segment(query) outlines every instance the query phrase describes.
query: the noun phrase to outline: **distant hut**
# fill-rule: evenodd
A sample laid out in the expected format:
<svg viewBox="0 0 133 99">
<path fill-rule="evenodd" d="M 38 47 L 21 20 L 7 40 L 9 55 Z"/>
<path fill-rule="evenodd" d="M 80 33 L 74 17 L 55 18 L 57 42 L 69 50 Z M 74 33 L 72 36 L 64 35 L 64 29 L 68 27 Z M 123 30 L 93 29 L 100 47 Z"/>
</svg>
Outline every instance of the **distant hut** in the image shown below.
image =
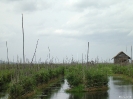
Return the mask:
<svg viewBox="0 0 133 99">
<path fill-rule="evenodd" d="M 129 59 L 132 59 L 122 51 L 120 52 L 115 56 L 111 59 L 114 59 L 114 63 L 118 64 L 121 63 L 129 63 Z"/>
</svg>

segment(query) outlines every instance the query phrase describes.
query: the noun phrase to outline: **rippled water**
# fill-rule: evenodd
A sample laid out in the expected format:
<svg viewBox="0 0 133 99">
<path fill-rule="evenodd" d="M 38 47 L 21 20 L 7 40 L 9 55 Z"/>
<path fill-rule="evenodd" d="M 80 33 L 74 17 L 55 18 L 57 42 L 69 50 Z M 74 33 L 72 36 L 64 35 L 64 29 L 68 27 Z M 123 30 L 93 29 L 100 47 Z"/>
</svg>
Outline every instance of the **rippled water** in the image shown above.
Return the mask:
<svg viewBox="0 0 133 99">
<path fill-rule="evenodd" d="M 109 77 L 109 83 L 108 81 L 109 90 L 105 92 L 89 92 L 73 93 L 66 93 L 65 90 L 69 88 L 69 86 L 66 80 L 62 81 L 62 80 L 56 84 L 52 85 L 53 86 L 48 87 L 40 92 L 36 95 L 34 96 L 36 97 L 30 99 L 133 99 L 133 84 L 128 81 L 126 81 L 119 77 Z M 6 96 L 2 95 L 0 99 L 7 99 L 8 95 L 6 93 Z"/>
</svg>

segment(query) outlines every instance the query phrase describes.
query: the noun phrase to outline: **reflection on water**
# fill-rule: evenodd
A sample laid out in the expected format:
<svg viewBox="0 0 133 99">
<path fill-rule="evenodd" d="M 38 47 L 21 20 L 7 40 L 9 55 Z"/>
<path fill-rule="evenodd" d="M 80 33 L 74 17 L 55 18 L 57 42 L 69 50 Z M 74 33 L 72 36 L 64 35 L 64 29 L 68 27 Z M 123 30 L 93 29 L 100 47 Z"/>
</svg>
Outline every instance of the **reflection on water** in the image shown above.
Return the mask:
<svg viewBox="0 0 133 99">
<path fill-rule="evenodd" d="M 0 99 L 8 99 L 8 96 L 10 95 L 0 92 Z"/>
<path fill-rule="evenodd" d="M 108 86 L 109 86 L 109 90 L 105 92 L 89 92 L 73 93 L 66 93 L 65 90 L 69 88 L 69 86 L 66 80 L 64 80 L 64 79 L 55 84 L 50 86 L 50 87 L 45 88 L 43 91 L 38 94 L 33 98 L 29 98 L 32 99 L 133 99 L 133 84 L 132 84 L 128 81 L 126 81 L 119 77 L 109 77 L 109 81 Z M 0 95 L 0 99 L 8 99 L 7 96 L 7 94 L 4 98 L 3 95 Z"/>
<path fill-rule="evenodd" d="M 110 90 L 108 90 L 109 98 L 110 99 L 133 99 L 133 84 L 132 84 L 128 81 L 123 80 L 122 78 L 114 77 L 110 77 L 109 80 L 110 78 L 109 83 Z"/>
<path fill-rule="evenodd" d="M 107 96 L 108 98 L 108 93 L 106 92 L 100 92 L 90 93 L 87 92 L 83 93 L 73 93 L 68 96 L 70 97 L 65 99 L 108 99 Z"/>
<path fill-rule="evenodd" d="M 108 86 L 109 86 L 109 90 L 105 92 L 89 92 L 73 93 L 65 93 L 65 89 L 68 89 L 69 88 L 68 84 L 66 80 L 63 81 L 65 82 L 61 84 L 61 87 L 59 87 L 55 90 L 57 91 L 54 91 L 56 87 L 54 89 L 54 87 L 50 90 L 54 90 L 50 93 L 52 94 L 48 94 L 46 95 L 42 98 L 43 97 L 39 98 L 38 96 L 38 99 L 132 99 L 133 95 L 132 97 L 133 92 L 132 89 L 133 88 L 131 83 L 128 81 L 121 80 L 123 79 L 119 77 L 109 77 L 109 81 Z"/>
</svg>

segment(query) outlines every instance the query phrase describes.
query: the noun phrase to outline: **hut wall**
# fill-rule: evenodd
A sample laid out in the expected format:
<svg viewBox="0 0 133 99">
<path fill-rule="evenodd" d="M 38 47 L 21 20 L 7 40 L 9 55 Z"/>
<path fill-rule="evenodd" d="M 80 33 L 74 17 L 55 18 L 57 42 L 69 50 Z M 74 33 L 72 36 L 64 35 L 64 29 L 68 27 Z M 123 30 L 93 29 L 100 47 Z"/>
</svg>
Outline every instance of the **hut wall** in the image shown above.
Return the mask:
<svg viewBox="0 0 133 99">
<path fill-rule="evenodd" d="M 118 57 L 114 58 L 114 63 L 129 63 L 129 61 L 127 57 Z"/>
</svg>

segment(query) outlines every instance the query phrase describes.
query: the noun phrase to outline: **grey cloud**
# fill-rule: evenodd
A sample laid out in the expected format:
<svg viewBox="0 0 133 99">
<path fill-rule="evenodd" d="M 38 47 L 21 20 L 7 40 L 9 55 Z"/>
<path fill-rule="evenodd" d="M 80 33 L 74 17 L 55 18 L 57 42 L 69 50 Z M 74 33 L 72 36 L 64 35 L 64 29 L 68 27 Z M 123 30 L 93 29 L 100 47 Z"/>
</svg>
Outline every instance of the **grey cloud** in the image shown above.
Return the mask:
<svg viewBox="0 0 133 99">
<path fill-rule="evenodd" d="M 50 7 L 50 4 L 46 3 L 48 2 L 42 1 L 33 1 L 35 2 L 31 1 L 26 1 L 22 2 L 18 2 L 16 6 L 17 9 L 15 10 L 20 11 L 24 12 L 23 11 L 25 12 L 29 12 L 33 11 L 42 10 L 46 9 Z"/>
<path fill-rule="evenodd" d="M 27 12 L 32 11 L 33 11 L 37 9 L 36 4 L 34 3 L 27 2 L 25 3 L 21 3 L 17 5 L 18 10 L 17 8 L 17 10 L 24 11 L 29 11 Z"/>
<path fill-rule="evenodd" d="M 3 45 L 5 49 L 5 43 L 6 39 L 9 43 L 12 54 L 10 55 L 12 56 L 22 52 L 21 50 L 22 40 L 21 19 L 21 13 L 25 13 L 24 16 L 24 23 L 26 48 L 27 54 L 26 52 L 26 57 L 31 57 L 32 59 L 32 54 L 31 50 L 35 48 L 36 41 L 39 37 L 39 43 L 40 49 L 38 49 L 39 54 L 36 56 L 45 58 L 47 52 L 43 52 L 45 50 L 47 51 L 47 46 L 51 46 L 49 47 L 52 48 L 54 54 L 60 57 L 72 53 L 76 55 L 78 53 L 82 53 L 86 51 L 86 44 L 88 41 L 92 44 L 95 44 L 91 47 L 92 53 L 91 51 L 92 57 L 96 56 L 100 52 L 101 57 L 106 57 L 105 51 L 109 54 L 106 48 L 112 44 L 114 49 L 112 52 L 117 53 L 118 50 L 121 50 L 121 48 L 125 48 L 125 45 L 131 45 L 133 41 L 131 35 L 127 35 L 132 31 L 133 22 L 132 21 L 133 15 L 132 0 L 127 1 L 123 0 L 109 0 L 111 1 L 103 0 L 79 0 L 78 2 L 74 2 L 69 6 L 64 6 L 63 3 L 64 1 L 59 0 L 55 1 L 49 0 L 51 1 L 37 0 L 3 0 L 1 4 L 5 9 L 0 10 L 6 13 L 1 13 L 1 17 L 4 21 L 1 22 L 1 25 L 6 24 L 10 25 L 5 27 L 4 31 L 2 26 L 0 32 L 7 33 L 11 33 L 11 35 L 7 34 L 1 35 L 0 40 L 0 44 L 4 44 Z M 3 55 L 4 50 L 1 50 L 1 56 L 6 58 L 4 54 Z M 61 54 L 59 50 L 61 48 L 63 50 Z M 73 51 L 69 50 L 70 47 Z M 35 13 L 29 13 L 33 11 Z M 13 20 L 11 24 L 10 20 Z M 61 31 L 55 31 L 59 29 Z M 66 0 L 65 4 L 68 1 Z M 18 15 L 18 11 L 19 13 L 20 15 Z M 16 24 L 12 23 L 16 22 Z M 2 3 L 5 2 L 5 4 Z M 8 9 L 11 8 L 11 10 Z M 9 12 L 6 11 L 9 10 Z M 81 43 L 81 45 L 78 44 Z"/>
<path fill-rule="evenodd" d="M 77 38 L 79 39 L 87 41 L 86 42 L 90 41 L 89 42 L 95 43 L 94 42 L 98 44 L 100 43 L 103 44 L 113 44 L 118 46 L 119 45 L 124 45 L 124 46 L 128 45 L 132 45 L 133 39 L 130 37 L 126 35 L 129 33 L 125 32 L 121 33 L 123 32 L 111 32 L 113 33 L 109 32 L 111 33 L 105 33 L 95 34 L 89 35 L 85 34 L 87 35 L 83 35 L 79 37 Z"/>
<path fill-rule="evenodd" d="M 118 8 L 122 6 L 120 6 L 115 4 L 115 5 L 116 6 L 105 9 L 100 10 L 98 9 L 88 9 L 88 12 L 80 17 L 77 21 L 82 21 L 80 22 L 76 22 L 78 23 L 71 24 L 64 28 L 71 29 L 69 30 L 74 29 L 75 29 L 80 32 L 87 33 L 91 32 L 95 34 L 102 33 L 122 33 L 124 32 L 128 34 L 132 29 L 133 24 L 132 22 L 132 18 L 130 17 L 133 17 L 133 11 L 132 9 L 128 9 L 133 5 L 127 5 L 127 3 L 124 7 L 120 8 Z M 120 5 L 123 5 L 123 2 L 120 2 Z"/>
<path fill-rule="evenodd" d="M 72 4 L 72 8 L 77 11 L 82 11 L 88 8 L 91 8 L 96 9 L 94 8 L 99 9 L 103 9 L 108 8 L 113 5 L 115 4 L 115 5 L 119 3 L 121 1 L 119 0 L 115 1 L 117 0 L 106 1 L 108 0 L 80 0 Z"/>
<path fill-rule="evenodd" d="M 0 1 L 7 2 L 13 2 L 18 1 L 16 2 L 21 1 L 23 0 L 21 0 L 2 0 Z"/>
<path fill-rule="evenodd" d="M 94 1 L 84 0 L 82 1 L 81 1 L 75 4 L 75 7 L 79 8 L 84 9 L 88 7 L 98 7 L 99 8 L 100 7 L 100 3 L 95 0 Z"/>
<path fill-rule="evenodd" d="M 20 12 L 30 12 L 40 10 L 49 9 L 47 8 L 51 7 L 50 2 L 48 2 L 45 0 L 3 0 L 3 2 L 7 3 L 11 3 L 15 11 Z"/>
</svg>

